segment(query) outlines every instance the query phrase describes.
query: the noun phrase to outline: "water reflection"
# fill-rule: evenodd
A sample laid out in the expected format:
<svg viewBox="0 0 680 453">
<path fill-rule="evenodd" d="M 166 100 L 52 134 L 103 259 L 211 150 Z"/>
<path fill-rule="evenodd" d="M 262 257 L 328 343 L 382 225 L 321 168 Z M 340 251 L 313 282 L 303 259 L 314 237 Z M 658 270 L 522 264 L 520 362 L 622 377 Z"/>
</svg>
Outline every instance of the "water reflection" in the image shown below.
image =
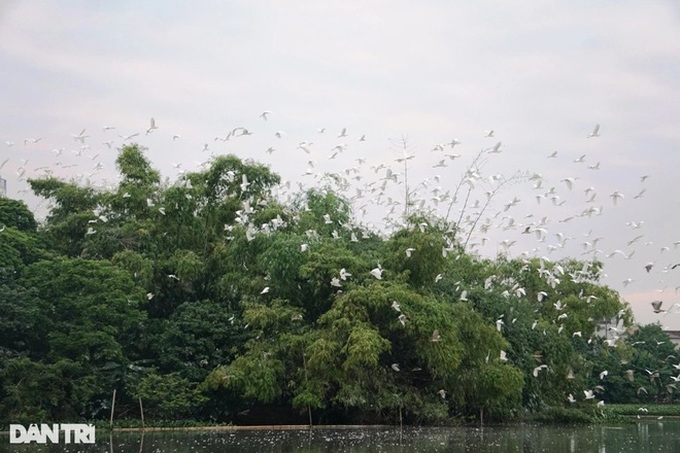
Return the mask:
<svg viewBox="0 0 680 453">
<path fill-rule="evenodd" d="M 110 435 L 99 435 L 96 446 L 74 445 L 29 446 L 9 445 L 6 437 L 0 439 L 0 452 L 108 452 L 112 453 L 209 452 L 379 452 L 387 453 L 412 451 L 425 452 L 526 452 L 572 453 L 579 452 L 680 452 L 680 420 L 639 420 L 633 424 L 614 426 L 552 426 L 530 425 L 495 426 L 480 428 L 403 428 L 336 429 L 316 428 L 311 430 L 193 431 L 171 431 L 136 433 L 117 432 Z"/>
</svg>

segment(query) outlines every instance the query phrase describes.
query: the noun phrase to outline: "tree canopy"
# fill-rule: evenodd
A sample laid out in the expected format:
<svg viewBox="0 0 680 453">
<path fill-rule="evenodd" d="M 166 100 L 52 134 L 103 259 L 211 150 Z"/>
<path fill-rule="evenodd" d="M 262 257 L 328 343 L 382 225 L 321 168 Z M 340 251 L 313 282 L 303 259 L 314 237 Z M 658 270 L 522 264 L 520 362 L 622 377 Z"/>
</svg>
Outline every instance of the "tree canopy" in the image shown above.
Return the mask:
<svg viewBox="0 0 680 453">
<path fill-rule="evenodd" d="M 104 191 L 52 178 L 30 180 L 34 193 L 53 202 L 48 217 L 40 228 L 24 203 L 0 197 L 0 312 L 0 413 L 5 421 L 53 421 L 104 417 L 110 408 L 110 391 L 118 390 L 117 412 L 131 416 L 139 398 L 152 418 L 182 417 L 234 422 L 247 409 L 265 405 L 323 422 L 442 423 L 452 418 L 510 418 L 525 412 L 572 405 L 591 410 L 596 401 L 582 395 L 597 388 L 598 398 L 610 401 L 672 401 L 675 387 L 668 387 L 674 349 L 660 329 L 648 326 L 625 336 L 633 318 L 617 293 L 600 283 L 601 263 L 571 260 L 483 258 L 468 253 L 456 236 L 456 225 L 418 213 L 390 232 L 368 228 L 352 218 L 352 203 L 328 187 L 306 189 L 291 201 L 278 200 L 274 190 L 281 179 L 267 167 L 232 155 L 215 157 L 202 171 L 186 173 L 173 183 L 165 183 L 137 145 L 121 148 L 117 163 L 121 177 L 117 187 Z M 604 322 L 612 322 L 615 328 L 602 332 Z"/>
</svg>

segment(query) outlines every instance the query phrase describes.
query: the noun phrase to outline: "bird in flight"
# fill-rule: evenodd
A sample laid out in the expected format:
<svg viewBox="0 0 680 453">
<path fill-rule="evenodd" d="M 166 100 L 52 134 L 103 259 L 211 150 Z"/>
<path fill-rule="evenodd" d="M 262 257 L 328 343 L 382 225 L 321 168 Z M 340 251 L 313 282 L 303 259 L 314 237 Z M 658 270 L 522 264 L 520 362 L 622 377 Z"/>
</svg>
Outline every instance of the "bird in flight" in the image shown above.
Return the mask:
<svg viewBox="0 0 680 453">
<path fill-rule="evenodd" d="M 150 125 L 148 129 L 146 131 L 146 135 L 147 135 L 152 132 L 159 127 L 156 126 L 155 118 L 154 120 L 153 116 L 150 120 Z"/>
<path fill-rule="evenodd" d="M 652 301 L 651 304 L 653 308 L 654 313 L 660 313 L 665 312 L 665 310 L 661 310 L 661 308 L 663 301 L 659 300 L 654 300 L 656 301 Z"/>
<path fill-rule="evenodd" d="M 591 133 L 587 135 L 587 138 L 597 137 L 601 136 L 599 135 L 599 131 L 600 127 L 597 123 Z"/>
<path fill-rule="evenodd" d="M 78 134 L 71 134 L 74 140 L 75 141 L 79 141 L 84 144 L 84 140 L 90 136 L 86 135 L 85 134 L 86 129 L 84 129 Z"/>
</svg>

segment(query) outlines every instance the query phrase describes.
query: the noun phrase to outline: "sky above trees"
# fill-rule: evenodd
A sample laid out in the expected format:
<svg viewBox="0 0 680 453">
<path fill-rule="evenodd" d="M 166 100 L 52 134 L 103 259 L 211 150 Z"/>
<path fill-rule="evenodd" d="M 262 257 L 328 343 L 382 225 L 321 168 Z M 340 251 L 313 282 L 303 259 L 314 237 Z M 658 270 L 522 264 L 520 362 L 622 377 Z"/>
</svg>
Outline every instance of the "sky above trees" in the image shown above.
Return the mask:
<svg viewBox="0 0 680 453">
<path fill-rule="evenodd" d="M 591 252 L 606 262 L 604 281 L 630 301 L 638 320 L 680 328 L 680 315 L 653 313 L 649 302 L 659 298 L 667 309 L 677 301 L 678 278 L 669 267 L 680 260 L 676 247 L 678 218 L 675 168 L 680 112 L 680 32 L 678 7 L 672 2 L 574 2 L 565 0 L 548 2 L 370 2 L 216 2 L 211 5 L 148 3 L 6 2 L 0 8 L 0 81 L 3 87 L 0 106 L 0 175 L 8 180 L 9 196 L 26 199 L 40 215 L 47 207 L 28 193 L 25 178 L 43 175 L 45 167 L 60 177 L 80 176 L 98 185 L 116 179 L 115 152 L 129 135 L 149 149 L 148 156 L 165 176 L 196 169 L 212 155 L 231 153 L 265 163 L 293 185 L 316 186 L 322 174 L 357 168 L 348 190 L 362 189 L 365 197 L 354 201 L 358 211 L 366 200 L 369 221 L 383 228 L 385 214 L 398 221 L 404 205 L 387 205 L 403 201 L 407 186 L 432 209 L 445 214 L 450 202 L 435 204 L 433 198 L 454 190 L 481 149 L 485 151 L 467 206 L 465 184 L 451 216 L 472 216 L 499 182 L 495 175 L 524 177 L 498 191 L 469 241 L 481 255 L 493 256 L 515 240 L 507 252 L 512 256 L 589 257 Z M 374 180 L 379 186 L 385 178 L 390 182 L 382 199 L 364 186 Z M 253 133 L 220 141 L 239 126 Z M 403 136 L 407 136 L 408 185 L 405 178 Z M 158 128 L 146 135 L 152 116 Z M 585 138 L 599 124 L 599 137 Z M 528 178 L 540 173 L 542 187 Z M 258 116 L 267 109 L 272 112 L 266 121 Z M 388 168 L 397 174 L 394 181 L 385 174 Z M 445 146 L 455 138 L 461 142 L 453 148 Z M 479 231 L 489 217 L 489 232 Z M 602 213 L 581 214 L 592 207 Z M 614 204 L 614 192 L 625 195 Z M 528 225 L 534 234 L 521 235 Z M 455 160 L 443 154 L 461 154 Z"/>
</svg>

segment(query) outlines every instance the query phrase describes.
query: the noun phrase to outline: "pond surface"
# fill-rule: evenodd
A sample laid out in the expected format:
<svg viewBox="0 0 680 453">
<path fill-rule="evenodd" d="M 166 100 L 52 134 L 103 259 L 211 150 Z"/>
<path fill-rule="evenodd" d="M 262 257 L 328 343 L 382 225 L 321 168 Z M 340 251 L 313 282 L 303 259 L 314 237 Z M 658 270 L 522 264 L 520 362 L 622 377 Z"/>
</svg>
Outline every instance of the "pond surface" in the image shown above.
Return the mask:
<svg viewBox="0 0 680 453">
<path fill-rule="evenodd" d="M 680 452 L 680 420 L 655 420 L 638 420 L 632 424 L 605 426 L 569 426 L 523 425 L 492 426 L 481 428 L 467 427 L 445 428 L 362 428 L 327 429 L 319 427 L 312 430 L 166 431 L 131 433 L 98 434 L 96 445 L 10 445 L 8 435 L 0 436 L 0 452 L 113 452 L 117 453 L 206 452 L 377 452 L 385 453 L 398 452 L 523 452 L 576 453 L 587 452 L 608 453 Z"/>
</svg>

